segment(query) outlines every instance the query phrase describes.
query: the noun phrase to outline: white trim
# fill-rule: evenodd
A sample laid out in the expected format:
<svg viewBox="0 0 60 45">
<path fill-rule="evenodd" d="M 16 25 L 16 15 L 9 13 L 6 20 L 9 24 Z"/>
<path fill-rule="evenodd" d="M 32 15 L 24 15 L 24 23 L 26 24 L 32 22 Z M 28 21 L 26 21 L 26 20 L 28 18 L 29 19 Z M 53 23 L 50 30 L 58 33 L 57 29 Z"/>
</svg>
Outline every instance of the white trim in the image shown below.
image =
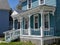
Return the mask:
<svg viewBox="0 0 60 45">
<path fill-rule="evenodd" d="M 33 17 L 33 21 L 34 19 L 33 23 L 33 27 L 35 30 L 40 29 L 39 28 L 39 17 L 38 14 L 35 14 Z M 35 16 L 37 16 L 38 18 L 38 28 L 36 29 L 35 26 Z"/>
<path fill-rule="evenodd" d="M 25 35 L 27 36 L 22 35 L 21 37 L 20 35 L 20 38 L 31 39 L 43 40 L 47 40 L 54 39 L 60 38 L 60 37 L 54 36 L 52 36 L 48 37 L 50 36 L 46 37 L 36 36 L 31 35 L 33 36 L 29 36 Z"/>
<path fill-rule="evenodd" d="M 47 0 L 44 0 L 44 5 L 45 3 L 45 1 Z"/>
<path fill-rule="evenodd" d="M 29 23 L 28 28 L 28 32 L 30 36 L 31 34 L 30 23 L 30 16 L 32 15 L 29 15 L 29 20 L 28 25 Z"/>
<path fill-rule="evenodd" d="M 40 6 L 40 0 L 38 0 L 39 4 Z"/>
<path fill-rule="evenodd" d="M 27 6 L 27 10 L 32 8 L 32 0 L 31 1 L 31 8 L 28 8 L 29 3 L 28 2 L 30 0 L 27 0 Z"/>
<path fill-rule="evenodd" d="M 41 16 L 41 37 L 44 37 L 44 14 L 42 9 Z"/>
<path fill-rule="evenodd" d="M 50 27 L 51 29 L 50 24 L 50 16 L 48 12 L 48 16 L 49 20 L 48 18 L 49 24 L 48 22 L 49 27 L 49 31 L 50 31 Z"/>
</svg>

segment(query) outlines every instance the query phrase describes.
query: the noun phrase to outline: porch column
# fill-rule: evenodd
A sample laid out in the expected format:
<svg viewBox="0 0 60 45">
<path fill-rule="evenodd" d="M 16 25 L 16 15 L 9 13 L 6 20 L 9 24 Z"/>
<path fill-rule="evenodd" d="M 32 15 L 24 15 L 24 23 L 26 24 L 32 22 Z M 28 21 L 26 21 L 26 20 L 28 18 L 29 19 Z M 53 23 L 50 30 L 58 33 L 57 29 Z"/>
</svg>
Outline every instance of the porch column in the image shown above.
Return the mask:
<svg viewBox="0 0 60 45">
<path fill-rule="evenodd" d="M 13 30 L 15 30 L 14 25 L 15 27 L 15 19 L 13 17 Z"/>
<path fill-rule="evenodd" d="M 45 36 L 44 35 L 44 15 L 42 10 L 41 15 L 41 37 Z"/>
<path fill-rule="evenodd" d="M 44 45 L 44 41 L 42 37 L 41 40 L 41 45 Z"/>
<path fill-rule="evenodd" d="M 22 35 L 22 17 L 20 17 L 20 35 Z"/>
<path fill-rule="evenodd" d="M 5 42 L 6 40 L 6 36 L 7 36 L 5 32 Z"/>
<path fill-rule="evenodd" d="M 30 36 L 31 34 L 31 30 L 30 23 L 30 19 L 31 15 L 27 16 L 29 17 L 29 25 L 28 32 Z"/>
</svg>

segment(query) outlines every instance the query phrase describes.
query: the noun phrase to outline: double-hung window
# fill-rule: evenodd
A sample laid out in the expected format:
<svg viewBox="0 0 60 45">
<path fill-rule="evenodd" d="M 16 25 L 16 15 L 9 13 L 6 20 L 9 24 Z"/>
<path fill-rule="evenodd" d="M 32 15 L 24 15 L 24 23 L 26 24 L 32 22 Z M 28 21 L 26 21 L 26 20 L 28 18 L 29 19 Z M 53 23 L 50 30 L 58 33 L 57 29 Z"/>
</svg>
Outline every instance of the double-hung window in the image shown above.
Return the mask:
<svg viewBox="0 0 60 45">
<path fill-rule="evenodd" d="M 18 22 L 17 26 L 18 24 L 18 29 L 20 29 L 21 25 L 20 27 L 20 22 Z"/>
<path fill-rule="evenodd" d="M 44 14 L 44 26 L 45 30 L 49 30 L 50 29 L 50 25 L 49 16 L 47 13 L 45 16 Z"/>
<path fill-rule="evenodd" d="M 39 22 L 38 19 L 39 21 L 38 15 L 35 15 L 34 18 L 34 29 L 38 29 L 39 25 L 38 27 L 39 24 Z"/>
<path fill-rule="evenodd" d="M 44 0 L 40 0 L 40 3 L 43 4 L 44 2 Z"/>
<path fill-rule="evenodd" d="M 25 26 L 25 29 L 28 29 L 28 19 L 26 17 L 24 23 L 25 21 L 24 25 L 25 24 L 24 28 Z"/>
<path fill-rule="evenodd" d="M 32 5 L 32 0 L 27 0 L 27 8 L 30 9 L 31 9 Z"/>
<path fill-rule="evenodd" d="M 44 4 L 44 0 L 39 0 L 39 5 Z"/>
</svg>

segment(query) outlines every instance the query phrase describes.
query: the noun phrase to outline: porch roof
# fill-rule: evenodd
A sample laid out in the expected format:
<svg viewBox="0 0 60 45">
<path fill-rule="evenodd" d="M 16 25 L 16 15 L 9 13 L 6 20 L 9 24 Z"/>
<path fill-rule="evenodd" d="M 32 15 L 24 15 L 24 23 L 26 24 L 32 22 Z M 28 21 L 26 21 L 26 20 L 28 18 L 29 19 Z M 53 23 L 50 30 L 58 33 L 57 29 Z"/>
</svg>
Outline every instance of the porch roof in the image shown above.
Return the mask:
<svg viewBox="0 0 60 45">
<path fill-rule="evenodd" d="M 10 15 L 13 17 L 17 17 L 21 16 L 22 17 L 26 17 L 30 15 L 36 14 L 37 13 L 41 13 L 42 11 L 45 12 L 54 12 L 55 11 L 55 7 L 53 6 L 41 5 L 35 8 L 24 11 L 20 12 L 22 13 L 18 12 L 18 14 L 14 15 Z"/>
</svg>

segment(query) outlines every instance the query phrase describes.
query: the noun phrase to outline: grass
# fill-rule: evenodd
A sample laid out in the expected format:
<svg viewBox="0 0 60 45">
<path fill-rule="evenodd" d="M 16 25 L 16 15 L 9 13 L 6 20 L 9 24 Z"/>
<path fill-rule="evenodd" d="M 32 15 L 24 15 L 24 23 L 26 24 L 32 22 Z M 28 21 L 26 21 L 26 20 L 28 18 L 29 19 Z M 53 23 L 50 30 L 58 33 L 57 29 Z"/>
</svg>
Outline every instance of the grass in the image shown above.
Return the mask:
<svg viewBox="0 0 60 45">
<path fill-rule="evenodd" d="M 34 44 L 30 41 L 28 42 L 16 42 L 4 43 L 0 43 L 0 45 L 36 45 Z"/>
</svg>

